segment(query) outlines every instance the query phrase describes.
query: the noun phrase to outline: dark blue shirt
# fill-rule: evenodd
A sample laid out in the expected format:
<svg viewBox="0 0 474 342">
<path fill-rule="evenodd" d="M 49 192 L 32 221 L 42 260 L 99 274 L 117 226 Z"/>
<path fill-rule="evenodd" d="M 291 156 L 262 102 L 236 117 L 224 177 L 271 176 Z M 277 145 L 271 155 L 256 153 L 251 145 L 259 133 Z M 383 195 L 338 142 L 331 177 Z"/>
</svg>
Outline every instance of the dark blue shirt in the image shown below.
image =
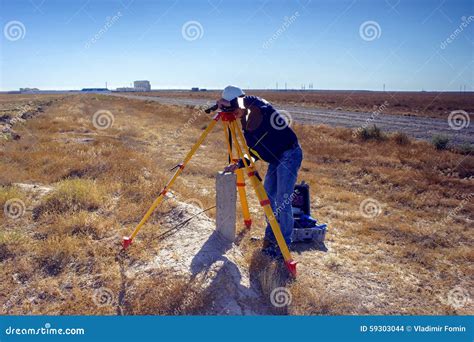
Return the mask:
<svg viewBox="0 0 474 342">
<path fill-rule="evenodd" d="M 293 130 L 289 127 L 289 118 L 278 112 L 270 103 L 265 100 L 255 96 L 244 96 L 244 106 L 247 110 L 247 114 L 241 118 L 241 122 L 247 144 L 251 150 L 252 156 L 270 163 L 279 163 L 279 159 L 284 151 L 295 147 L 299 144 L 297 137 Z"/>
</svg>

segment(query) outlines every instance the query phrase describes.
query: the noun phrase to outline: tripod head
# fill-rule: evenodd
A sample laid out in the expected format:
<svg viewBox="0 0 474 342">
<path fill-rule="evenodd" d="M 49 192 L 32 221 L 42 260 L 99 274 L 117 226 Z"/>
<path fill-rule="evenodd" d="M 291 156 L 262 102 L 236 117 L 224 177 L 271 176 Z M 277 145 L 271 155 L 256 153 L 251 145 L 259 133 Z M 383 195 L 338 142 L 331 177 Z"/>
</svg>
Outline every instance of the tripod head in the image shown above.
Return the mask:
<svg viewBox="0 0 474 342">
<path fill-rule="evenodd" d="M 220 108 L 218 113 L 216 114 L 224 121 L 235 121 L 237 118 L 235 114 L 234 115 L 235 108 L 231 107 L 222 107 L 224 108 Z M 217 104 L 213 106 L 206 109 L 205 108 L 205 112 L 209 114 L 213 111 L 214 111 L 218 110 L 218 106 Z"/>
<path fill-rule="evenodd" d="M 205 113 L 209 114 L 210 113 L 213 111 L 216 111 L 218 109 L 218 105 L 216 103 L 215 105 L 206 109 L 205 108 Z"/>
<path fill-rule="evenodd" d="M 232 106 L 226 107 L 222 107 L 221 105 L 220 111 L 222 112 L 229 113 L 233 113 L 231 112 L 235 111 L 236 107 L 231 105 Z M 204 110 L 208 114 L 219 109 L 219 108 L 218 104 L 215 104 L 215 105 Z"/>
</svg>

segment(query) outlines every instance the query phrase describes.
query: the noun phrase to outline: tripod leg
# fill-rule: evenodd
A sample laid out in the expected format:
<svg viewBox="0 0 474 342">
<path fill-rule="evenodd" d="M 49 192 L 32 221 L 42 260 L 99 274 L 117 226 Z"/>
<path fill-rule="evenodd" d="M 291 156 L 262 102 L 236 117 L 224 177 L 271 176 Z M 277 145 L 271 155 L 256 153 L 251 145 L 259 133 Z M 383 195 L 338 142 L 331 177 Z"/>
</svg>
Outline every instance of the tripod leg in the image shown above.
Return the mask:
<svg viewBox="0 0 474 342">
<path fill-rule="evenodd" d="M 296 262 L 293 260 L 290 252 L 282 234 L 278 221 L 276 219 L 272 209 L 266 192 L 262 184 L 256 175 L 256 170 L 251 159 L 250 161 L 250 166 L 244 158 L 244 163 L 252 184 L 255 190 L 260 203 L 268 220 L 281 252 L 284 258 L 286 266 L 291 274 L 296 278 Z M 235 122 L 231 122 L 230 125 L 235 142 L 236 147 L 239 154 L 240 158 L 244 157 L 240 144 L 239 139 L 244 147 L 246 152 L 250 157 L 250 152 L 243 135 L 240 129 Z"/>
<path fill-rule="evenodd" d="M 247 200 L 246 195 L 244 174 L 243 169 L 239 169 L 236 171 L 237 181 L 237 187 L 240 201 L 244 218 L 244 223 L 247 228 L 251 227 L 252 220 L 251 219 Z M 223 121 L 224 125 L 224 131 L 227 143 L 228 148 L 229 158 L 234 162 L 238 162 L 238 157 L 237 159 L 233 158 L 234 153 L 233 152 L 230 143 L 229 131 L 230 127 L 227 121 Z"/>
<path fill-rule="evenodd" d="M 124 237 L 122 243 L 123 248 L 125 249 L 132 243 L 133 239 L 138 233 L 141 228 L 149 218 L 158 205 L 163 201 L 164 197 L 168 190 L 173 184 L 191 158 L 198 148 L 202 143 L 220 118 L 219 114 L 216 114 L 212 120 L 188 153 L 183 161 L 179 166 L 172 177 L 165 186 L 146 213 L 142 219 L 138 224 L 132 233 L 129 237 Z"/>
<path fill-rule="evenodd" d="M 245 184 L 244 173 L 243 169 L 239 169 L 236 171 L 237 179 L 237 185 L 243 214 L 244 218 L 244 223 L 246 227 L 246 228 L 250 229 L 251 227 L 252 221 L 250 215 L 248 204 L 246 196 Z"/>
</svg>

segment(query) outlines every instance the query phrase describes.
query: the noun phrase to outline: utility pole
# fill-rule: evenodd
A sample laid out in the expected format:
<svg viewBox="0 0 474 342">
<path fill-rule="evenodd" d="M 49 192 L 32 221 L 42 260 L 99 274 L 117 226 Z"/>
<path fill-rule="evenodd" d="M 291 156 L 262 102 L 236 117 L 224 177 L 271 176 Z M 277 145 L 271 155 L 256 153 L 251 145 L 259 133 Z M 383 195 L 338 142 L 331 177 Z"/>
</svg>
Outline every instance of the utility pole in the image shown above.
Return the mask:
<svg viewBox="0 0 474 342">
<path fill-rule="evenodd" d="M 386 88 L 385 83 L 383 85 L 383 92 L 385 92 Z"/>
</svg>

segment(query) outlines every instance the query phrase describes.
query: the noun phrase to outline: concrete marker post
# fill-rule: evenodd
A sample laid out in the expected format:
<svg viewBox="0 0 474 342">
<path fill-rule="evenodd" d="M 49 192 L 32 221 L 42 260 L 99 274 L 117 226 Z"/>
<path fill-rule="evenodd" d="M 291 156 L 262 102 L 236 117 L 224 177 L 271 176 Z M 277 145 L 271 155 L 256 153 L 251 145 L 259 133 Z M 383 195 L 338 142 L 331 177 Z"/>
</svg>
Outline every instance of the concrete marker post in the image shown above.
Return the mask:
<svg viewBox="0 0 474 342">
<path fill-rule="evenodd" d="M 236 235 L 236 201 L 237 197 L 236 182 L 236 176 L 234 173 L 226 172 L 218 172 L 216 179 L 216 229 L 227 241 L 234 242 Z"/>
</svg>

